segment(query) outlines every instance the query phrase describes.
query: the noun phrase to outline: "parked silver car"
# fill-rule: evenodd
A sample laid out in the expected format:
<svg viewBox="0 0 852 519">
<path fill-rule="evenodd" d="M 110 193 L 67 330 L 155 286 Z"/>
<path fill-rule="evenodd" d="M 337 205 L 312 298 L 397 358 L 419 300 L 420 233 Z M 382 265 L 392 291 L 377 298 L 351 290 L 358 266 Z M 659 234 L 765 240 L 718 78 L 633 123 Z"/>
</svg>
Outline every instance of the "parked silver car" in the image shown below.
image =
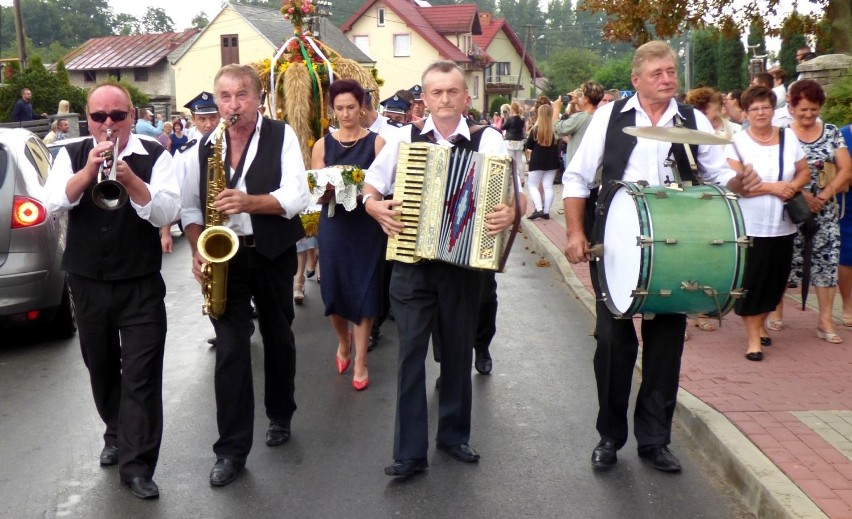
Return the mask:
<svg viewBox="0 0 852 519">
<path fill-rule="evenodd" d="M 53 159 L 52 154 L 36 135 L 25 129 L 0 129 L 0 325 L 33 325 L 54 337 L 70 337 L 76 330 L 72 302 L 66 282 L 66 275 L 61 269 L 61 260 L 64 252 L 67 223 L 67 213 L 49 214 L 43 204 L 46 197 L 45 184 Z"/>
</svg>

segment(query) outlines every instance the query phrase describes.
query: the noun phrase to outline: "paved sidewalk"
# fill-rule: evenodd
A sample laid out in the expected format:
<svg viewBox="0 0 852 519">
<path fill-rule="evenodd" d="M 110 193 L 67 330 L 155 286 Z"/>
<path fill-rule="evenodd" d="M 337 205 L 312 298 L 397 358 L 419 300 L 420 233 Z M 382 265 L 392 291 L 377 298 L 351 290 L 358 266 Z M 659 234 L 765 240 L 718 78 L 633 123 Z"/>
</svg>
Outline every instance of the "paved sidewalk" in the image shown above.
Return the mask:
<svg viewBox="0 0 852 519">
<path fill-rule="evenodd" d="M 816 338 L 816 294 L 811 290 L 808 310 L 802 311 L 799 293 L 789 293 L 785 299 L 783 331 L 771 332 L 773 346 L 764 348 L 763 362 L 752 362 L 745 359 L 746 335 L 740 318 L 732 313 L 725 317 L 721 328 L 710 332 L 692 326 L 682 359 L 681 386 L 676 417 L 731 484 L 739 490 L 744 500 L 758 517 L 817 517 L 852 518 L 852 333 L 839 322 L 840 309 L 838 296 L 834 311 L 837 332 L 845 341 L 837 346 Z M 529 240 L 529 246 L 562 272 L 565 281 L 590 312 L 594 312 L 594 302 L 587 264 L 570 266 L 563 254 L 566 238 L 560 186 L 556 185 L 550 220 L 523 220 L 522 228 Z"/>
</svg>

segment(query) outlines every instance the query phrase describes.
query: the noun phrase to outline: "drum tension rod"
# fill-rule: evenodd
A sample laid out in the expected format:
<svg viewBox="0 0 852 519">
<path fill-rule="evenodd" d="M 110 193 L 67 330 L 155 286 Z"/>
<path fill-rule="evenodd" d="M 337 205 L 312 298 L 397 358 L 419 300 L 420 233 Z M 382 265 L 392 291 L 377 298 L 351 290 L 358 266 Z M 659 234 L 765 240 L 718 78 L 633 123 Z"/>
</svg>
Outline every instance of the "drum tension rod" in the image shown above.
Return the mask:
<svg viewBox="0 0 852 519">
<path fill-rule="evenodd" d="M 737 238 L 736 242 L 739 247 L 743 248 L 747 248 L 752 246 L 753 245 L 753 241 L 752 237 L 742 236 L 744 237 Z"/>
</svg>

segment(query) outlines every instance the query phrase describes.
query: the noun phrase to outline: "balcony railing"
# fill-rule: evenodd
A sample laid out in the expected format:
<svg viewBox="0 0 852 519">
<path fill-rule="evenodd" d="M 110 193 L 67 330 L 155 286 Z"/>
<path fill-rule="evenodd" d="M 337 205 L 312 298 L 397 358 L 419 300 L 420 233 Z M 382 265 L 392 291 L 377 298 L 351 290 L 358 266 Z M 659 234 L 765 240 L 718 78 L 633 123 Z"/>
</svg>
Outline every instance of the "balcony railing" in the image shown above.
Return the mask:
<svg viewBox="0 0 852 519">
<path fill-rule="evenodd" d="M 500 75 L 492 74 L 485 76 L 485 82 L 486 86 L 493 85 L 519 85 L 519 75 Z M 524 86 L 524 82 L 521 80 L 521 86 Z"/>
</svg>

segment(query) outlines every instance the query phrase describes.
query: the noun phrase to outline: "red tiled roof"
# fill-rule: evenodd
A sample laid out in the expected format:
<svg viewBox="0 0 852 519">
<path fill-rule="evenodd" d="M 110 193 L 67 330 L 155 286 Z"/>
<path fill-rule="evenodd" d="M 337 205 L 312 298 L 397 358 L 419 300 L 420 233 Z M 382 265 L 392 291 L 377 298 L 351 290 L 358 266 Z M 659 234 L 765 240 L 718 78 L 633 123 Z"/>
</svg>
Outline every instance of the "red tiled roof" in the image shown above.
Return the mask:
<svg viewBox="0 0 852 519">
<path fill-rule="evenodd" d="M 479 13 L 482 30 L 482 34 L 473 36 L 473 42 L 485 52 L 497 35 L 502 30 L 513 47 L 519 55 L 525 56 L 524 61 L 531 75 L 535 69 L 534 77 L 543 77 L 543 75 L 536 65 L 532 57 L 529 53 L 524 53 L 524 48 L 523 44 L 508 22 L 503 18 L 493 18 L 492 13 Z"/>
<path fill-rule="evenodd" d="M 197 33 L 200 29 L 190 29 L 179 33 L 172 32 L 125 36 L 110 36 L 90 39 L 64 57 L 67 70 L 88 70 L 122 68 L 150 67 L 164 59 L 172 50 Z"/>
<path fill-rule="evenodd" d="M 427 7 L 418 7 L 418 11 L 422 14 L 437 32 L 443 35 L 448 34 L 461 34 L 470 33 L 476 35 L 481 33 L 480 21 L 476 4 L 459 4 L 457 5 L 446 5 Z"/>
<path fill-rule="evenodd" d="M 434 9 L 436 7 L 422 8 L 417 7 L 409 0 L 381 0 L 385 5 L 402 18 L 406 25 L 429 43 L 439 54 L 442 58 L 457 62 L 469 62 L 470 58 L 458 48 L 440 34 L 431 24 L 421 12 L 425 10 Z M 340 28 L 345 33 L 351 30 L 353 24 L 379 0 L 367 0 Z"/>
</svg>

